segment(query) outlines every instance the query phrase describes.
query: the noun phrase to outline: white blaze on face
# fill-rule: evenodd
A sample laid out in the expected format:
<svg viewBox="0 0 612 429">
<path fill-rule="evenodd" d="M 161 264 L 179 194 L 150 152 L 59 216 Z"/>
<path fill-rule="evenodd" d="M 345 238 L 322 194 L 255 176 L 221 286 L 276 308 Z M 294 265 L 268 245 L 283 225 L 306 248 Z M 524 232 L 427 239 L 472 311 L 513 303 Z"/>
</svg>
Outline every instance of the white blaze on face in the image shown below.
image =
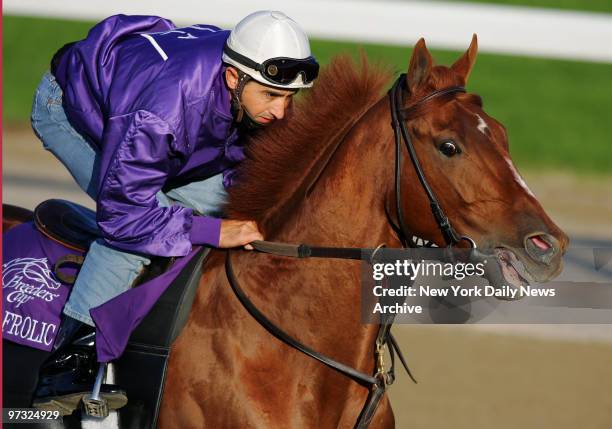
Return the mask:
<svg viewBox="0 0 612 429">
<path fill-rule="evenodd" d="M 488 125 L 486 123 L 480 115 L 476 114 L 475 116 L 477 117 L 478 121 L 477 129 L 482 133 L 486 135 L 486 130 L 488 129 Z"/>
<path fill-rule="evenodd" d="M 506 157 L 504 157 L 505 160 L 509 167 L 511 172 L 512 172 L 514 179 L 528 194 L 534 198 L 536 198 L 532 191 L 529 188 L 524 180 L 519 173 L 510 159 Z"/>
</svg>

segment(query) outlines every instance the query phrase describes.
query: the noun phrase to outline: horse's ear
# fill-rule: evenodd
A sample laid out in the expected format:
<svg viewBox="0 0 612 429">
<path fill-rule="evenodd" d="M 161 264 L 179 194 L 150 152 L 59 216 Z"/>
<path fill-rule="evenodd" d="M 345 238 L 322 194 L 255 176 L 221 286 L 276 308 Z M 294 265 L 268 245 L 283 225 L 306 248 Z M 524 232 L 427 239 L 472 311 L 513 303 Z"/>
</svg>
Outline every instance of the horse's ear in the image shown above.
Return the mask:
<svg viewBox="0 0 612 429">
<path fill-rule="evenodd" d="M 427 82 L 432 69 L 433 61 L 425 43 L 425 41 L 422 37 L 416 44 L 413 51 L 410 62 L 406 79 L 407 87 L 412 95 L 419 87 Z"/>
<path fill-rule="evenodd" d="M 468 49 L 461 58 L 460 58 L 451 66 L 451 70 L 452 70 L 463 78 L 464 84 L 467 84 L 468 77 L 475 62 L 478 48 L 477 35 L 473 34 L 472 40 L 470 45 Z"/>
</svg>

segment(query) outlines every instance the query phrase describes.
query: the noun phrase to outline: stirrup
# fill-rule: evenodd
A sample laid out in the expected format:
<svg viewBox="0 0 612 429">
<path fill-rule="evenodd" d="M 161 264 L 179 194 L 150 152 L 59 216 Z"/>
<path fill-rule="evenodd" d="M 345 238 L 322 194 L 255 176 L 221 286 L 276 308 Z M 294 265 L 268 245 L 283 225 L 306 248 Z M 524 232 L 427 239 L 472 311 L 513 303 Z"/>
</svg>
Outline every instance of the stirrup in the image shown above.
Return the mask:
<svg viewBox="0 0 612 429">
<path fill-rule="evenodd" d="M 107 400 L 103 397 L 100 396 L 100 390 L 105 373 L 106 367 L 106 363 L 100 363 L 100 364 L 93 389 L 92 394 L 83 396 L 84 411 L 86 415 L 98 418 L 106 418 L 109 414 L 109 408 Z"/>
</svg>

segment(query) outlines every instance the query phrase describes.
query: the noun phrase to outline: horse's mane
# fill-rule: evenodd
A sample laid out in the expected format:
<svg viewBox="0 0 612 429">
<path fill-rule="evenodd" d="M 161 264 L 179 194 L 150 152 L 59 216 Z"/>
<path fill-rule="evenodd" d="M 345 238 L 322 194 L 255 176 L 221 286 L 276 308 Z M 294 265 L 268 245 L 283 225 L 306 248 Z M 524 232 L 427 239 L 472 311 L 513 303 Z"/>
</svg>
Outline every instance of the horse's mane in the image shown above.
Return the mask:
<svg viewBox="0 0 612 429">
<path fill-rule="evenodd" d="M 258 134 L 247 143 L 247 159 L 240 164 L 237 183 L 229 190 L 230 197 L 226 212 L 229 217 L 235 219 L 251 219 L 257 221 L 263 231 L 268 233 L 273 227 L 275 215 L 286 211 L 302 199 L 308 185 L 306 178 L 311 170 L 321 162 L 320 156 L 337 141 L 339 131 L 347 128 L 367 109 L 380 99 L 381 95 L 392 75 L 388 68 L 370 64 L 363 54 L 359 65 L 349 56 L 339 56 L 323 69 L 313 88 L 296 102 L 287 119 Z"/>
</svg>

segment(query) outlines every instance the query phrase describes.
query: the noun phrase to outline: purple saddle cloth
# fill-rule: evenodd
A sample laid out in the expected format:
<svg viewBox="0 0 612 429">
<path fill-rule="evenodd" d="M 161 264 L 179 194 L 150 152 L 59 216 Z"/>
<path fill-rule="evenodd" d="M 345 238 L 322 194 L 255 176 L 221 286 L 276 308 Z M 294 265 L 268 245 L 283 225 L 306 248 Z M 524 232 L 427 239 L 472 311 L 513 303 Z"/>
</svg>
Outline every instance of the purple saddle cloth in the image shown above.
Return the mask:
<svg viewBox="0 0 612 429">
<path fill-rule="evenodd" d="M 3 270 L 2 274 L 3 294 L 3 338 L 27 346 L 47 351 L 51 350 L 58 331 L 63 307 L 70 294 L 71 286 L 61 281 L 54 272 L 54 266 L 59 259 L 67 255 L 84 255 L 79 252 L 68 248 L 42 234 L 31 221 L 12 228 L 3 234 Z M 132 332 L 149 312 L 157 301 L 200 248 L 195 246 L 188 255 L 177 259 L 166 272 L 130 290 L 91 310 L 90 313 L 96 325 L 96 346 L 98 361 L 105 362 L 118 358 L 124 351 Z M 76 274 L 76 268 L 63 267 L 61 272 L 69 276 Z"/>
<path fill-rule="evenodd" d="M 2 277 L 3 299 L 3 321 L 2 328 L 3 338 L 23 345 L 47 351 L 51 350 L 59 328 L 61 311 L 69 295 L 71 286 L 61 281 L 54 273 L 54 266 L 61 257 L 68 255 L 82 255 L 82 253 L 68 248 L 48 238 L 39 232 L 31 221 L 14 227 L 3 234 L 3 264 Z M 70 276 L 76 274 L 76 267 L 61 270 Z"/>
</svg>

